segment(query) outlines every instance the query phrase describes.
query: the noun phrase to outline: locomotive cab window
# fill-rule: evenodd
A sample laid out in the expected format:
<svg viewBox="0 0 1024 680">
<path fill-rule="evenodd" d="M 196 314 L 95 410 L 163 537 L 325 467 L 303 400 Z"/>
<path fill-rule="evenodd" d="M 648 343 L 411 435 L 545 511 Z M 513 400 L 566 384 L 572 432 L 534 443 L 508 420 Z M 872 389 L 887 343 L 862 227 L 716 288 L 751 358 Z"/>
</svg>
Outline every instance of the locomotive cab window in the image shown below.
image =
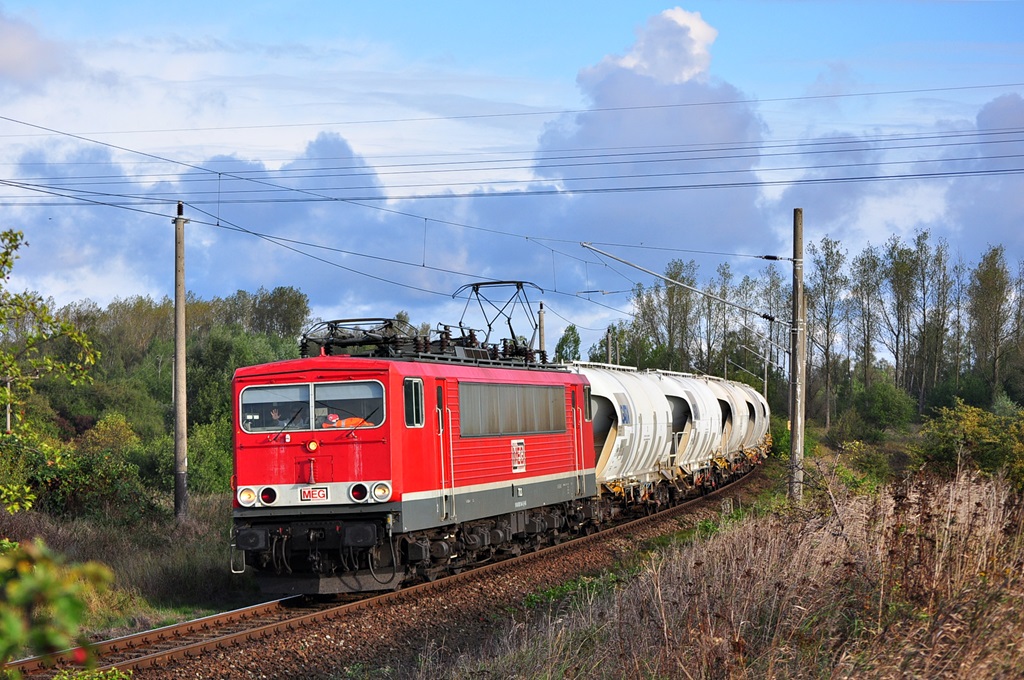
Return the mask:
<svg viewBox="0 0 1024 680">
<path fill-rule="evenodd" d="M 348 428 L 377 427 L 384 422 L 385 414 L 383 385 L 375 381 L 351 381 L 353 382 L 314 384 L 314 428 Z"/>
<path fill-rule="evenodd" d="M 423 427 L 425 420 L 423 381 L 418 378 L 406 378 L 404 381 L 404 401 L 405 421 L 406 427 Z"/>
<path fill-rule="evenodd" d="M 248 432 L 258 432 L 308 429 L 310 425 L 309 385 L 276 385 L 245 388 L 241 394 L 241 428 Z"/>
</svg>

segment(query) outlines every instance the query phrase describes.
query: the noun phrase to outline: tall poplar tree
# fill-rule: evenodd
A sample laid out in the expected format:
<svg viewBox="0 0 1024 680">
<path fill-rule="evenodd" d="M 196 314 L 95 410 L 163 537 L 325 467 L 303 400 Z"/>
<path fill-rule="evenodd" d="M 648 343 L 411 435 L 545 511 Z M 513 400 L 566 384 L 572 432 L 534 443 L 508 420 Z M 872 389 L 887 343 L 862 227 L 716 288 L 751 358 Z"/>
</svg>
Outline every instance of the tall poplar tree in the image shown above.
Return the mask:
<svg viewBox="0 0 1024 680">
<path fill-rule="evenodd" d="M 825 401 L 825 428 L 831 427 L 831 406 L 836 370 L 836 346 L 841 336 L 840 329 L 846 314 L 845 298 L 850 278 L 845 274 L 846 251 L 841 248 L 839 242 L 825 235 L 818 246 L 811 242 L 808 249 L 811 256 L 812 268 L 808 283 L 808 321 L 817 332 L 808 334 L 808 338 L 822 352 Z"/>
<path fill-rule="evenodd" d="M 972 322 L 969 335 L 979 369 L 986 375 L 991 386 L 993 400 L 1001 389 L 1000 376 L 1000 363 L 1014 333 L 1013 323 L 1014 319 L 1012 295 L 1015 286 L 1006 264 L 1003 246 L 990 246 L 972 272 L 968 292 L 968 307 Z"/>
</svg>

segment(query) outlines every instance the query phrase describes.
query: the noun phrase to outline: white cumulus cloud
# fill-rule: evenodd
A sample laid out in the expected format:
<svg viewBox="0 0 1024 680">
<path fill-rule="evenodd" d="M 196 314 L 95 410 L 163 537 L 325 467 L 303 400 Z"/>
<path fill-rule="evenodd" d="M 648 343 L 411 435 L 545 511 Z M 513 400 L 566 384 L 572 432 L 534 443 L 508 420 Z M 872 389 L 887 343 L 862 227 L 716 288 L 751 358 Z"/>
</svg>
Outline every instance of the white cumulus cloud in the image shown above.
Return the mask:
<svg viewBox="0 0 1024 680">
<path fill-rule="evenodd" d="M 630 51 L 623 56 L 608 56 L 592 70 L 600 72 L 612 68 L 621 68 L 650 77 L 660 82 L 676 84 L 685 82 L 707 73 L 711 59 L 710 49 L 719 32 L 704 21 L 699 12 L 689 12 L 677 7 L 662 12 L 650 18 L 643 29 L 637 31 L 637 39 Z"/>
</svg>

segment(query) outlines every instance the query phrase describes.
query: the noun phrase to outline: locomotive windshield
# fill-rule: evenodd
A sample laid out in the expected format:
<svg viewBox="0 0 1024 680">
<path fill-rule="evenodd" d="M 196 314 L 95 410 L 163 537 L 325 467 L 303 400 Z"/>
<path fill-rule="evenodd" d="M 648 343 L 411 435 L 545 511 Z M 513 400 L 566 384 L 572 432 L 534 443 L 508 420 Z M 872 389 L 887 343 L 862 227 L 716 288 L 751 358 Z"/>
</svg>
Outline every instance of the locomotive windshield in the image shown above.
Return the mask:
<svg viewBox="0 0 1024 680">
<path fill-rule="evenodd" d="M 241 425 L 244 430 L 252 432 L 288 429 L 305 429 L 309 428 L 310 398 L 310 385 L 279 385 L 247 388 L 241 394 Z"/>
<path fill-rule="evenodd" d="M 384 421 L 384 389 L 381 383 L 373 381 L 354 381 L 341 383 L 323 383 L 292 385 L 257 386 L 244 389 L 241 394 L 241 428 L 248 432 L 261 432 L 285 430 L 303 430 L 336 427 L 340 428 L 375 427 Z"/>
<path fill-rule="evenodd" d="M 384 389 L 381 383 L 372 381 L 360 382 L 354 382 L 318 384 L 314 384 L 314 426 L 318 428 L 331 427 L 374 427 L 381 424 L 384 418 Z"/>
</svg>

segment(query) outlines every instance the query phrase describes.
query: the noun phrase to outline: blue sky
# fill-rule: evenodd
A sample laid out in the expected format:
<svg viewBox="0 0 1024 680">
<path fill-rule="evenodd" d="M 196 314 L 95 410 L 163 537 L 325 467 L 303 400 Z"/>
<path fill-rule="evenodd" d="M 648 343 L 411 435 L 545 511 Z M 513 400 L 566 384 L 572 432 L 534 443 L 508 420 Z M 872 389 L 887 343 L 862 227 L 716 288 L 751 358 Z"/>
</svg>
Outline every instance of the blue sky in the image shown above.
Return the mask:
<svg viewBox="0 0 1024 680">
<path fill-rule="evenodd" d="M 187 287 L 205 298 L 285 284 L 304 291 L 321 318 L 388 316 L 405 309 L 415 322 L 457 322 L 464 304 L 449 295 L 472 279 L 529 280 L 542 288 L 551 339 L 569 322 L 593 330 L 629 316 L 628 295 L 576 295 L 580 290 L 623 290 L 652 279 L 580 248 L 585 240 L 658 272 L 673 258 L 697 260 L 702 280 L 727 262 L 739 276 L 762 268 L 749 254 L 790 254 L 792 209 L 803 207 L 807 242 L 837 237 L 852 255 L 895 234 L 909 240 L 921 229 L 948 241 L 954 255 L 973 263 L 990 244 L 1003 244 L 1011 266 L 1024 259 L 1024 2 L 643 2 L 398 3 L 0 2 L 0 182 L 0 227 L 24 230 L 30 245 L 22 253 L 10 285 L 39 291 L 59 305 L 89 299 L 103 306 L 115 297 L 171 295 L 173 288 L 173 201 L 187 202 Z M 584 330 L 584 350 L 598 332 Z"/>
</svg>

